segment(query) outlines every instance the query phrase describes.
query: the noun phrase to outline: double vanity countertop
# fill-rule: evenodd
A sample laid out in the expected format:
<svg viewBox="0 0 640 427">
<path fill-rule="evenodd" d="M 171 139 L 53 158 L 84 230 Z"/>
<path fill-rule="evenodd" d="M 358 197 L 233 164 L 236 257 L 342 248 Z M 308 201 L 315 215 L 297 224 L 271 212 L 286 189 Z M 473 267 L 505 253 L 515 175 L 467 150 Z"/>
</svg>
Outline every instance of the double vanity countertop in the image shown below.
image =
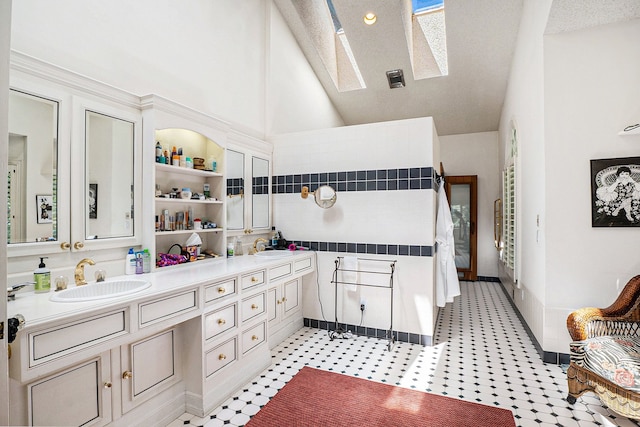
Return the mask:
<svg viewBox="0 0 640 427">
<path fill-rule="evenodd" d="M 66 318 L 135 302 L 176 292 L 191 287 L 214 282 L 230 277 L 245 274 L 294 261 L 310 256 L 314 252 L 308 251 L 298 251 L 288 255 L 269 257 L 261 257 L 253 255 L 248 255 L 226 258 L 208 259 L 186 264 L 158 269 L 151 273 L 108 277 L 106 281 L 125 280 L 147 281 L 152 285 L 147 288 L 132 294 L 87 301 L 73 302 L 56 302 L 49 300 L 55 293 L 54 289 L 47 293 L 35 293 L 31 291 L 16 293 L 16 299 L 7 303 L 8 318 L 20 314 L 25 317 L 24 330 L 40 326 L 48 322 L 61 320 Z M 75 284 L 68 287 L 74 288 Z"/>
</svg>

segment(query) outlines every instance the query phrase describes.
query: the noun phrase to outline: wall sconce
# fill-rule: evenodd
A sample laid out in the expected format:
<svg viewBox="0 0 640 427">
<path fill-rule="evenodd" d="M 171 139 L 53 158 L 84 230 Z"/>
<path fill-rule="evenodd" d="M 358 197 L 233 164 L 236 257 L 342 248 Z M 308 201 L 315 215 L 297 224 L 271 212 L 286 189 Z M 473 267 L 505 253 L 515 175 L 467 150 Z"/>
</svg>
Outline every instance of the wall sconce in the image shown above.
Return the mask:
<svg viewBox="0 0 640 427">
<path fill-rule="evenodd" d="M 335 204 L 337 199 L 337 195 L 336 191 L 332 187 L 327 185 L 323 185 L 313 192 L 310 192 L 307 186 L 302 187 L 301 196 L 304 200 L 308 198 L 309 194 L 313 194 L 315 203 L 322 208 L 326 209 L 330 208 Z"/>
</svg>

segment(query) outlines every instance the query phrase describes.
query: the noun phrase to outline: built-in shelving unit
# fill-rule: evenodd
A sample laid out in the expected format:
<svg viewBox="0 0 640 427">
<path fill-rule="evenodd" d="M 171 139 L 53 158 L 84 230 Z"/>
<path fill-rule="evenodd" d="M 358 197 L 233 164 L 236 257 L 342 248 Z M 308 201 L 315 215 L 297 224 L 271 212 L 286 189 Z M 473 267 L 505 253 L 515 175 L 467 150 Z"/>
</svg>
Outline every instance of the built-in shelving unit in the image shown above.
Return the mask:
<svg viewBox="0 0 640 427">
<path fill-rule="evenodd" d="M 166 213 L 175 219 L 176 225 L 179 212 L 186 219 L 180 224 L 180 228 L 172 229 L 166 229 L 165 221 L 159 220 L 158 223 L 164 225 L 163 229 L 156 228 L 155 234 L 156 252 L 167 252 L 175 244 L 179 244 L 184 247 L 188 238 L 194 233 L 198 234 L 202 241 L 201 251 L 207 249 L 212 251 L 216 254 L 221 254 L 224 247 L 223 226 L 224 216 L 224 195 L 225 187 L 222 173 L 156 163 L 155 168 L 155 179 L 156 189 L 163 194 L 168 194 L 176 189 L 190 188 L 192 193 L 204 194 L 204 187 L 207 183 L 209 187 L 209 198 L 205 200 L 161 197 L 155 197 L 155 213 L 159 218 Z M 197 218 L 204 222 L 216 222 L 217 228 L 205 228 L 195 229 L 192 222 Z"/>
</svg>

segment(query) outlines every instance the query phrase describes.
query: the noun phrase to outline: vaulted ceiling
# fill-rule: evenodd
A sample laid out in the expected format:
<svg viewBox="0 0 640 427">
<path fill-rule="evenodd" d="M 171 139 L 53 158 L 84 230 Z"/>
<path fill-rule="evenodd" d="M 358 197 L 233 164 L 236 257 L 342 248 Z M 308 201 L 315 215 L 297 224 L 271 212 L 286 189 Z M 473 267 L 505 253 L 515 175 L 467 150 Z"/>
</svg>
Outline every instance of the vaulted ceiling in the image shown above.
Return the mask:
<svg viewBox="0 0 640 427">
<path fill-rule="evenodd" d="M 330 98 L 347 125 L 429 116 L 433 116 L 440 135 L 497 130 L 522 10 L 522 0 L 444 0 L 448 75 L 424 79 L 414 79 L 411 50 L 403 23 L 405 14 L 411 11 L 411 0 L 332 0 L 367 88 L 339 92 L 314 42 L 309 26 L 299 12 L 300 4 L 324 4 L 327 0 L 274 0 Z M 390 90 L 385 71 L 400 69 L 404 71 L 405 87 Z M 363 16 L 370 11 L 376 12 L 377 22 L 369 27 L 363 23 Z"/>
<path fill-rule="evenodd" d="M 353 90 L 340 87 L 338 68 L 346 69 L 343 64 L 329 64 L 318 39 L 318 33 L 333 29 L 325 0 L 274 0 L 323 86 L 347 125 L 429 116 L 434 118 L 439 135 L 495 131 L 498 127 L 523 8 L 523 0 L 444 0 L 444 8 L 448 75 L 423 79 L 416 70 L 416 63 L 422 54 L 428 56 L 430 52 L 415 43 L 415 37 L 411 37 L 411 0 L 332 0 L 355 60 L 360 71 L 365 88 Z M 546 32 L 551 33 L 574 30 L 586 27 L 635 18 L 640 15 L 640 1 L 634 0 L 553 0 Z M 401 68 L 404 72 L 405 88 L 389 89 L 386 72 Z M 369 11 L 377 14 L 377 22 L 370 26 L 363 24 L 363 17 Z M 335 34 L 323 35 L 325 42 L 332 43 Z M 354 77 L 342 74 L 344 81 Z M 318 10 L 324 10 L 324 15 L 317 15 Z M 316 14 L 309 19 L 312 8 Z"/>
</svg>

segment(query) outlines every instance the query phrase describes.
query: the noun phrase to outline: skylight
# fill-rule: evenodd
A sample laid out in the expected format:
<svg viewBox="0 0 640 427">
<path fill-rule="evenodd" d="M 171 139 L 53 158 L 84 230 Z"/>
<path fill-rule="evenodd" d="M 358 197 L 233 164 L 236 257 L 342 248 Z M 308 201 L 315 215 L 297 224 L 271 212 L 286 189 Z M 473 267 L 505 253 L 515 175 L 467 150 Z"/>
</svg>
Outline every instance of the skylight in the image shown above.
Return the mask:
<svg viewBox="0 0 640 427">
<path fill-rule="evenodd" d="M 429 11 L 437 9 L 443 7 L 444 4 L 444 0 L 412 0 L 413 12 L 415 14 Z"/>
<path fill-rule="evenodd" d="M 332 18 L 333 23 L 336 33 L 342 32 L 343 30 L 342 24 L 341 24 L 339 20 L 333 4 L 332 0 L 327 0 L 327 4 Z M 414 0 L 415 3 L 416 0 Z"/>
</svg>

